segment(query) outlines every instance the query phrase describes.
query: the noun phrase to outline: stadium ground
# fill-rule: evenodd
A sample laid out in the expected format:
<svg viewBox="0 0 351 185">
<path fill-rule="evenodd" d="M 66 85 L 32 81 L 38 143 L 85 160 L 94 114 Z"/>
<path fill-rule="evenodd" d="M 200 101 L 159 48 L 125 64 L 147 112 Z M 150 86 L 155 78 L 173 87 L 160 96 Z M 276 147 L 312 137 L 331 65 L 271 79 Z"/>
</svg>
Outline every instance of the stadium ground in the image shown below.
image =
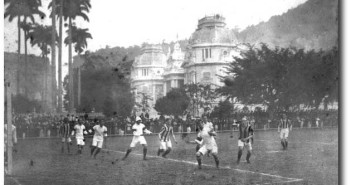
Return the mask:
<svg viewBox="0 0 351 185">
<path fill-rule="evenodd" d="M 236 166 L 237 146 L 237 132 L 234 133 L 234 138 L 230 138 L 230 133 L 219 133 L 217 143 L 219 147 L 220 169 L 215 169 L 213 158 L 205 156 L 203 162 L 205 164 L 202 170 L 198 170 L 195 155 L 195 145 L 187 144 L 177 134 L 178 144 L 173 144 L 174 150 L 169 154 L 167 160 L 156 156 L 158 142 L 157 135 L 145 136 L 148 143 L 148 161 L 142 161 L 142 147 L 137 147 L 125 161 L 115 159 L 121 159 L 132 138 L 131 136 L 115 137 L 108 137 L 106 148 L 98 155 L 97 159 L 90 158 L 89 146 L 85 147 L 82 155 L 76 155 L 76 146 L 72 145 L 70 154 L 60 154 L 61 143 L 59 138 L 43 139 L 31 139 L 19 140 L 18 152 L 14 154 L 14 176 L 5 176 L 5 184 L 13 185 L 42 185 L 51 184 L 55 185 L 76 184 L 152 184 L 193 184 L 197 185 L 214 184 L 308 184 L 329 185 L 338 184 L 338 128 L 326 128 L 324 129 L 297 129 L 290 133 L 288 151 L 282 151 L 279 139 L 279 135 L 276 130 L 264 131 L 256 131 L 251 160 L 251 165 L 245 162 L 246 151 L 244 152 L 241 163 Z M 194 139 L 196 134 L 191 134 L 190 138 Z M 86 145 L 90 145 L 89 138 Z M 29 164 L 33 160 L 33 167 Z"/>
</svg>

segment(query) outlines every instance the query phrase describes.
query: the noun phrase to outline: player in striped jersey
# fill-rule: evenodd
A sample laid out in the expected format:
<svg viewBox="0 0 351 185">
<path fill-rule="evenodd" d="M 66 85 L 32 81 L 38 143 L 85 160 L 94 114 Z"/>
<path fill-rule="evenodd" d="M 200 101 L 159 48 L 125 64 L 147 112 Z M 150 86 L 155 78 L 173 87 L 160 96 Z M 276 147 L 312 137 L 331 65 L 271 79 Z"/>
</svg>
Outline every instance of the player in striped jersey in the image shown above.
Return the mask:
<svg viewBox="0 0 351 185">
<path fill-rule="evenodd" d="M 67 150 L 69 154 L 70 152 L 70 146 L 68 146 L 72 144 L 71 141 L 70 135 L 71 133 L 70 125 L 68 119 L 65 118 L 63 123 L 60 128 L 59 133 L 61 135 L 62 139 L 62 145 L 61 152 L 64 153 L 64 145 L 66 142 L 67 146 Z"/>
<path fill-rule="evenodd" d="M 247 154 L 246 159 L 247 163 L 250 163 L 250 158 L 252 150 L 253 131 L 253 129 L 249 123 L 249 122 L 246 117 L 247 116 L 244 116 L 239 124 L 238 130 L 239 130 L 238 146 L 239 148 L 238 153 L 237 164 L 241 163 L 240 162 L 241 157 L 242 155 L 243 149 L 245 146 L 247 150 Z"/>
<path fill-rule="evenodd" d="M 288 141 L 289 129 L 290 131 L 292 130 L 292 126 L 291 121 L 292 120 L 288 119 L 286 114 L 283 114 L 283 118 L 280 121 L 278 127 L 278 134 L 280 131 L 280 136 L 282 147 L 283 145 L 283 150 L 286 150 L 288 146 Z"/>
<path fill-rule="evenodd" d="M 162 128 L 160 133 L 159 134 L 160 143 L 160 147 L 157 154 L 158 156 L 162 153 L 163 153 L 162 156 L 163 157 L 165 158 L 167 154 L 171 152 L 172 148 L 172 144 L 170 139 L 170 135 L 172 135 L 173 138 L 175 143 L 177 144 L 176 137 L 175 139 L 173 128 L 171 125 L 171 121 L 172 121 L 169 117 L 165 122 Z"/>
</svg>

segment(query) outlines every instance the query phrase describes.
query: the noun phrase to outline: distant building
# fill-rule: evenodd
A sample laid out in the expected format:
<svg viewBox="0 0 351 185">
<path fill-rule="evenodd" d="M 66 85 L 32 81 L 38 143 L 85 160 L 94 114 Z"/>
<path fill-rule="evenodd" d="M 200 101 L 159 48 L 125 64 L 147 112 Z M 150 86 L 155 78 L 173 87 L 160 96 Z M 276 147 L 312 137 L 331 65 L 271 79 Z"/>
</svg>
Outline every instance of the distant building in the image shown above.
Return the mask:
<svg viewBox="0 0 351 185">
<path fill-rule="evenodd" d="M 152 45 L 144 46 L 140 55 L 136 57 L 132 68 L 131 79 L 131 85 L 135 90 L 136 102 L 141 104 L 141 98 L 138 94 L 143 93 L 147 94 L 153 99 L 149 101 L 151 107 L 153 107 L 157 99 L 164 96 L 173 88 L 179 88 L 187 84 L 196 83 L 209 84 L 216 87 L 225 85 L 220 80 L 219 75 L 225 75 L 226 67 L 229 63 L 233 61 L 233 56 L 239 56 L 239 44 L 234 32 L 226 27 L 225 18 L 219 15 L 206 16 L 198 21 L 198 26 L 196 30 L 191 36 L 186 50 L 182 52 L 179 43 L 175 43 L 171 53 L 170 47 L 166 53 L 162 49 L 160 45 Z M 151 113 L 157 113 L 152 109 L 150 115 L 156 116 Z"/>
<path fill-rule="evenodd" d="M 162 50 L 161 46 L 153 45 L 145 45 L 141 51 L 141 55 L 137 56 L 132 66 L 131 75 L 131 86 L 134 91 L 137 102 L 141 103 L 143 96 L 148 96 L 149 105 L 151 106 L 155 104 L 157 99 L 164 96 L 164 79 L 163 77 L 164 71 L 167 65 L 167 57 Z M 151 107 L 151 111 L 154 112 L 154 111 Z"/>
<path fill-rule="evenodd" d="M 233 56 L 238 55 L 238 41 L 233 31 L 225 27 L 225 18 L 219 15 L 212 16 L 206 16 L 198 21 L 198 28 L 192 35 L 189 41 L 189 48 L 186 54 L 183 66 L 185 73 L 185 84 L 196 83 L 200 83 L 209 84 L 217 86 L 222 86 L 223 84 L 218 76 L 219 75 L 225 75 L 225 68 L 229 63 L 233 61 Z"/>
</svg>

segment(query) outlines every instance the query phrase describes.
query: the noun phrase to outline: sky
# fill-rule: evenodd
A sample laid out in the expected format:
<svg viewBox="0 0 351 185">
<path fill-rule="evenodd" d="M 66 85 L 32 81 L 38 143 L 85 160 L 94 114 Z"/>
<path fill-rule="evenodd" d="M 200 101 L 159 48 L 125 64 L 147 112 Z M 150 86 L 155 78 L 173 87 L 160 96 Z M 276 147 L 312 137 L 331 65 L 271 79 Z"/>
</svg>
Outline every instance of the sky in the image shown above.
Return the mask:
<svg viewBox="0 0 351 185">
<path fill-rule="evenodd" d="M 107 46 L 113 47 L 118 46 L 128 47 L 129 46 L 140 45 L 144 42 L 153 43 L 162 43 L 162 41 L 168 42 L 189 38 L 196 28 L 198 20 L 207 15 L 220 14 L 226 18 L 227 27 L 242 30 L 248 26 L 267 21 L 274 15 L 280 15 L 308 0 L 215 0 L 217 1 L 209 0 L 170 0 L 130 0 L 126 1 L 106 0 L 101 1 L 97 0 L 91 0 L 92 8 L 88 14 L 90 21 L 87 22 L 79 18 L 75 21 L 78 27 L 83 28 L 88 28 L 93 38 L 88 40 L 88 46 L 87 50 L 94 51 Z M 17 52 L 17 33 L 16 20 L 10 22 L 4 19 L 4 51 L 9 52 Z M 63 64 L 67 63 L 68 59 L 68 49 L 66 46 L 63 50 Z M 51 0 L 42 0 L 43 6 L 41 10 L 48 14 L 47 6 Z M 41 51 L 37 48 L 29 48 L 29 54 L 40 55 Z M 50 25 L 51 21 L 48 17 L 43 20 L 37 19 L 39 23 Z M 64 75 L 68 73 L 67 65 L 64 65 L 63 71 Z M 24 53 L 24 47 L 22 46 L 22 53 Z"/>
</svg>

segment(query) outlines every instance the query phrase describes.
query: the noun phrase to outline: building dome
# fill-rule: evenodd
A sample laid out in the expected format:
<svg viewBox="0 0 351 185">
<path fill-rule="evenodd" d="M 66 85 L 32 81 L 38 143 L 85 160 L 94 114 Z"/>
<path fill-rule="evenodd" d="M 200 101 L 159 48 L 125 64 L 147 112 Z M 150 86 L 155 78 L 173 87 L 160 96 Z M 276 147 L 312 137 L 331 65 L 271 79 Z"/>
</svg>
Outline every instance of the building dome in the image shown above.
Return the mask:
<svg viewBox="0 0 351 185">
<path fill-rule="evenodd" d="M 134 64 L 135 67 L 140 66 L 165 66 L 166 64 L 166 56 L 163 52 L 162 47 L 159 45 L 147 45 L 143 47 L 141 51 L 143 53 L 137 57 L 136 58 Z"/>
<path fill-rule="evenodd" d="M 238 43 L 238 40 L 235 34 L 232 30 L 225 28 L 225 18 L 219 15 L 215 15 L 213 16 L 207 16 L 199 20 L 197 29 L 192 35 L 190 39 L 190 44 L 212 43 L 221 43 L 234 44 Z"/>
</svg>

